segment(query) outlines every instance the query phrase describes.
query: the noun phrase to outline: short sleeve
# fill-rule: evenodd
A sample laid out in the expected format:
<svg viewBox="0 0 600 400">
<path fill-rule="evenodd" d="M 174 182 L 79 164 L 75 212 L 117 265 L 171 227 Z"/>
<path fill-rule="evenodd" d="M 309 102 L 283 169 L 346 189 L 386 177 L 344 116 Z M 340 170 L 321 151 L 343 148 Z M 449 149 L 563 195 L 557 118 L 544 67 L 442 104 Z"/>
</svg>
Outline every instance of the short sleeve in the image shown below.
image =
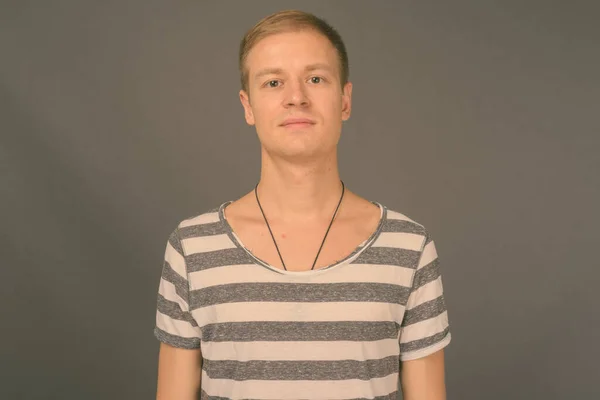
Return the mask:
<svg viewBox="0 0 600 400">
<path fill-rule="evenodd" d="M 429 234 L 425 235 L 424 243 L 413 279 L 403 319 L 399 338 L 400 344 L 400 360 L 405 361 L 425 357 L 447 346 L 451 339 L 448 315 L 444 298 L 441 272 L 438 256 L 435 245 Z"/>
<path fill-rule="evenodd" d="M 162 270 L 158 291 L 157 301 L 156 322 L 154 334 L 160 341 L 179 348 L 195 349 L 200 347 L 201 331 L 197 323 L 190 312 L 189 305 L 189 284 L 185 257 L 181 241 L 178 234 L 178 228 L 171 233 L 167 242 Z"/>
</svg>

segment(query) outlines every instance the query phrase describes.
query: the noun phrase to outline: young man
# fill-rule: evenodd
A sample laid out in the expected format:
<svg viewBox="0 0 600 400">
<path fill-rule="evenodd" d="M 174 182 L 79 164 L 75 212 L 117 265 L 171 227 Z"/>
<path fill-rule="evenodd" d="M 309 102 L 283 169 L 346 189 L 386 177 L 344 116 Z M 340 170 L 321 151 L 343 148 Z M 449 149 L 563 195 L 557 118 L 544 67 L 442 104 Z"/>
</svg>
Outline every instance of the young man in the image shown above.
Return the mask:
<svg viewBox="0 0 600 400">
<path fill-rule="evenodd" d="M 443 348 L 451 341 L 435 244 L 423 226 L 402 214 L 347 190 L 339 176 L 336 152 L 343 122 L 350 117 L 352 85 L 348 80 L 348 62 L 345 47 L 337 32 L 318 17 L 298 11 L 285 11 L 263 18 L 245 37 L 240 46 L 241 98 L 247 123 L 255 126 L 261 145 L 261 175 L 258 185 L 239 199 L 182 221 L 169 237 L 159 292 L 155 334 L 161 342 L 157 394 L 158 399 L 213 399 L 396 399 L 401 391 L 407 400 L 445 400 Z"/>
</svg>

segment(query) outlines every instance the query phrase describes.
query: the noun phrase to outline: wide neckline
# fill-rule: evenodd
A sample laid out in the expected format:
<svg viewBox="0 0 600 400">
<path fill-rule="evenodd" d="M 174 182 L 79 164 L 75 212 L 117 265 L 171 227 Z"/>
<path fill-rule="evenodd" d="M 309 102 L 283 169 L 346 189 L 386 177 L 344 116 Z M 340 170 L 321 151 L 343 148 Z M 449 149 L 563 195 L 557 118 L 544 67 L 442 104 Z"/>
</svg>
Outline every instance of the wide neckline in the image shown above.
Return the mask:
<svg viewBox="0 0 600 400">
<path fill-rule="evenodd" d="M 244 251 L 249 256 L 259 265 L 277 273 L 292 276 L 300 276 L 315 275 L 327 272 L 349 263 L 355 259 L 365 250 L 370 247 L 375 240 L 379 235 L 387 218 L 387 208 L 382 204 L 375 201 L 370 202 L 380 207 L 380 219 L 376 228 L 367 239 L 360 244 L 348 255 L 335 263 L 314 270 L 298 271 L 289 271 L 271 265 L 253 254 L 243 243 L 226 219 L 224 209 L 234 201 L 230 200 L 220 204 L 218 211 L 219 220 L 223 225 L 227 234 L 236 247 Z"/>
</svg>

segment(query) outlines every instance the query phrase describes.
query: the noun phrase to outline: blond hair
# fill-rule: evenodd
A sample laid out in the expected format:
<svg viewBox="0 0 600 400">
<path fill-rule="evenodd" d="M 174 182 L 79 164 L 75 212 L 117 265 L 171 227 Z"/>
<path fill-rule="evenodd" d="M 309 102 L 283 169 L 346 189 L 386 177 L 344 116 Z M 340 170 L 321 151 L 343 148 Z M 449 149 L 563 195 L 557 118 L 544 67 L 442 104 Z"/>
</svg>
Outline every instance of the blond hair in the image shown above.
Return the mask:
<svg viewBox="0 0 600 400">
<path fill-rule="evenodd" d="M 242 89 L 248 92 L 248 70 L 245 64 L 249 53 L 254 46 L 262 39 L 268 36 L 279 33 L 308 29 L 312 29 L 325 36 L 331 43 L 337 51 L 340 69 L 340 83 L 342 87 L 348 82 L 349 76 L 349 66 L 347 52 L 342 39 L 338 32 L 324 20 L 310 13 L 298 10 L 284 10 L 267 16 L 262 19 L 246 33 L 240 44 L 239 53 L 239 68 L 241 76 L 241 83 Z"/>
</svg>

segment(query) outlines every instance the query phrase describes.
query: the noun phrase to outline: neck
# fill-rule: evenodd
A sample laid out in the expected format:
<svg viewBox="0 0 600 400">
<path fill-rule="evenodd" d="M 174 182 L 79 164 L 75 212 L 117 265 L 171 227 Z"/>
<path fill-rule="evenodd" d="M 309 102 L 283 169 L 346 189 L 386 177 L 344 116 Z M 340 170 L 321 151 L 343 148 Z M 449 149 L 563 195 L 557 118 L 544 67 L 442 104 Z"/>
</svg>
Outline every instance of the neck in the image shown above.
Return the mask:
<svg viewBox="0 0 600 400">
<path fill-rule="evenodd" d="M 337 165 L 337 157 L 335 153 L 327 157 L 319 160 L 314 160 L 307 164 L 300 165 L 280 160 L 276 162 L 264 154 L 262 158 L 261 175 L 257 190 L 260 203 L 270 221 L 278 220 L 285 223 L 307 223 L 319 221 L 323 219 L 330 220 L 342 194 L 342 186 Z"/>
</svg>

